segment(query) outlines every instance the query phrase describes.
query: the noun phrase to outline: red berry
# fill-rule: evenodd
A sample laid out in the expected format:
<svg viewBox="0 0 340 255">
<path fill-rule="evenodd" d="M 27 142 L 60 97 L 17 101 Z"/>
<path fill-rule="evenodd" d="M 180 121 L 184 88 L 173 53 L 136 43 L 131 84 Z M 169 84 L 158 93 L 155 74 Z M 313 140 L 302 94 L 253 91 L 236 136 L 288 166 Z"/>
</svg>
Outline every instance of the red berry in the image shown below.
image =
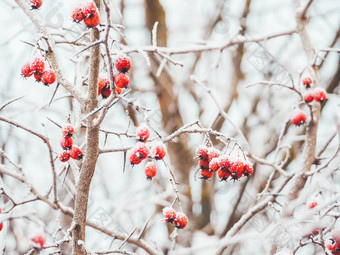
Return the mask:
<svg viewBox="0 0 340 255">
<path fill-rule="evenodd" d="M 44 71 L 41 77 L 41 80 L 44 85 L 49 85 L 54 83 L 56 79 L 56 76 L 53 70 L 47 70 L 49 71 Z"/>
<path fill-rule="evenodd" d="M 318 87 L 314 90 L 313 94 L 315 101 L 320 102 L 322 102 L 326 100 L 327 98 L 327 94 L 325 90 L 322 88 Z"/>
<path fill-rule="evenodd" d="M 73 145 L 73 138 L 71 137 L 65 136 L 67 137 L 63 137 L 60 141 L 60 144 L 61 146 L 64 150 L 71 149 Z"/>
<path fill-rule="evenodd" d="M 115 90 L 118 95 L 120 95 L 122 91 L 122 89 L 118 87 L 115 87 Z"/>
<path fill-rule="evenodd" d="M 207 170 L 203 169 L 202 168 L 200 172 L 201 174 L 201 178 L 207 180 L 205 179 L 209 179 L 213 176 L 214 172 L 212 171 Z"/>
<path fill-rule="evenodd" d="M 146 165 L 145 169 L 145 173 L 147 177 L 147 179 L 151 179 L 150 180 L 156 175 L 157 171 L 157 167 L 155 163 L 153 162 L 148 162 Z"/>
<path fill-rule="evenodd" d="M 41 250 L 43 247 L 45 242 L 45 238 L 41 235 L 39 235 L 31 239 L 33 242 L 40 245 L 40 247 L 36 247 Z"/>
<path fill-rule="evenodd" d="M 220 167 L 219 164 L 220 161 L 219 158 L 214 158 L 210 161 L 209 165 L 209 169 L 213 171 L 215 171 L 219 170 Z"/>
<path fill-rule="evenodd" d="M 209 163 L 213 158 L 218 158 L 220 156 L 220 152 L 216 149 L 214 147 L 210 147 L 209 149 L 208 147 L 208 159 Z"/>
<path fill-rule="evenodd" d="M 137 165 L 141 163 L 142 161 L 137 155 L 135 150 L 131 150 L 129 153 L 129 160 L 132 166 L 133 165 Z"/>
<path fill-rule="evenodd" d="M 222 181 L 227 181 L 227 180 L 230 176 L 230 172 L 222 169 L 221 168 L 218 172 L 218 176 L 221 180 Z"/>
<path fill-rule="evenodd" d="M 311 199 L 307 202 L 307 206 L 310 210 L 311 209 L 315 208 L 318 204 L 318 202 L 313 198 Z"/>
<path fill-rule="evenodd" d="M 41 80 L 41 76 L 43 75 L 39 74 L 34 74 L 34 78 L 36 79 L 36 82 L 40 82 Z"/>
<path fill-rule="evenodd" d="M 126 88 L 129 84 L 129 78 L 126 74 L 122 73 L 120 73 L 114 76 L 114 82 L 117 87 L 122 88 Z"/>
<path fill-rule="evenodd" d="M 115 63 L 116 69 L 120 72 L 124 73 L 128 72 L 131 67 L 131 59 L 127 56 L 123 55 L 125 56 L 120 56 L 116 59 Z"/>
<path fill-rule="evenodd" d="M 138 140 L 142 142 L 147 142 L 145 141 L 149 138 L 150 132 L 147 126 L 143 125 L 142 125 L 138 127 L 136 131 L 136 135 Z"/>
<path fill-rule="evenodd" d="M 111 87 L 105 87 L 104 89 L 103 87 L 101 94 L 103 99 L 105 99 L 109 97 L 111 95 L 112 91 L 110 88 Z"/>
<path fill-rule="evenodd" d="M 307 87 L 307 88 L 311 88 L 310 87 L 312 83 L 312 79 L 309 77 L 305 77 L 307 78 L 303 79 L 303 85 Z"/>
<path fill-rule="evenodd" d="M 76 145 L 75 145 L 70 149 L 69 154 L 70 152 L 70 157 L 73 159 L 79 160 L 83 158 L 83 153 L 80 148 Z"/>
<path fill-rule="evenodd" d="M 249 162 L 248 162 L 244 164 L 244 168 L 243 173 L 244 176 L 248 176 L 252 175 L 253 171 L 253 167 L 251 163 Z"/>
<path fill-rule="evenodd" d="M 306 121 L 306 117 L 305 113 L 300 110 L 297 110 L 293 115 L 293 117 L 291 119 L 292 124 L 297 125 L 295 126 L 299 126 L 305 123 Z"/>
<path fill-rule="evenodd" d="M 70 155 L 69 152 L 65 151 L 61 153 L 60 152 L 59 158 L 61 162 L 66 162 L 70 159 Z"/>
<path fill-rule="evenodd" d="M 174 209 L 170 207 L 166 207 L 162 210 L 164 217 L 165 215 L 166 222 L 173 223 L 173 222 L 176 218 L 176 213 Z"/>
<path fill-rule="evenodd" d="M 209 168 L 209 162 L 206 160 L 203 159 L 199 160 L 199 165 L 202 170 L 208 170 Z"/>
<path fill-rule="evenodd" d="M 62 131 L 63 138 L 64 137 L 72 137 L 75 131 L 73 126 L 71 124 L 67 123 L 63 126 Z"/>
<path fill-rule="evenodd" d="M 92 28 L 98 26 L 100 22 L 100 18 L 98 13 L 96 12 L 94 12 L 92 16 L 91 14 L 88 18 L 85 18 L 84 21 L 85 25 L 89 28 Z"/>
<path fill-rule="evenodd" d="M 228 156 L 227 155 L 223 155 L 218 158 L 219 160 L 219 166 L 222 170 L 227 171 L 225 170 L 229 170 L 230 164 L 230 160 Z"/>
<path fill-rule="evenodd" d="M 43 2 L 42 0 L 30 0 L 31 5 L 32 9 L 37 9 L 41 7 Z"/>
<path fill-rule="evenodd" d="M 3 228 L 3 222 L 1 222 L 0 225 L 0 232 Z M 1 213 L 1 207 L 0 209 L 0 215 Z"/>
<path fill-rule="evenodd" d="M 84 16 L 83 9 L 78 7 L 74 9 L 72 13 L 72 18 L 74 22 L 78 23 L 85 19 L 85 14 Z"/>
<path fill-rule="evenodd" d="M 188 222 L 188 218 L 187 217 L 184 213 L 178 212 L 177 213 L 176 218 L 174 222 L 176 228 L 182 229 L 185 228 Z"/>
<path fill-rule="evenodd" d="M 110 84 L 110 83 L 109 79 L 100 77 L 98 79 L 98 94 L 99 96 L 102 92 L 102 89 L 109 86 Z"/>
<path fill-rule="evenodd" d="M 138 157 L 142 160 L 146 159 L 148 157 L 149 153 L 149 149 L 145 144 L 139 143 L 133 148 L 135 148 L 135 152 L 137 156 Z"/>
<path fill-rule="evenodd" d="M 97 9 L 96 4 L 92 1 L 88 2 L 84 7 L 83 10 L 83 14 L 85 18 L 91 17 L 94 16 L 95 13 L 97 13 Z"/>
<path fill-rule="evenodd" d="M 306 103 L 310 103 L 311 102 L 314 100 L 314 97 L 312 93 L 308 92 L 307 91 L 304 95 L 304 100 Z"/>
<path fill-rule="evenodd" d="M 28 77 L 32 76 L 33 73 L 32 72 L 31 67 L 29 63 L 28 63 L 24 65 L 23 64 L 21 71 L 22 76 L 27 78 Z"/>
<path fill-rule="evenodd" d="M 204 145 L 200 145 L 197 149 L 196 153 L 196 157 L 197 157 L 201 159 L 208 159 L 208 148 L 205 146 Z"/>
<path fill-rule="evenodd" d="M 32 61 L 30 65 L 31 71 L 35 73 L 36 74 L 42 74 L 45 68 L 45 64 L 43 60 L 38 57 L 36 58 Z"/>
<path fill-rule="evenodd" d="M 244 167 L 244 163 L 238 160 L 237 161 L 231 162 L 230 167 L 230 171 L 232 179 L 236 180 L 237 179 L 241 178 L 243 174 Z"/>
<path fill-rule="evenodd" d="M 166 149 L 164 145 L 165 144 L 160 143 L 156 145 L 155 145 L 152 150 L 152 154 L 153 156 L 156 160 L 160 160 L 164 158 L 166 154 Z"/>
</svg>

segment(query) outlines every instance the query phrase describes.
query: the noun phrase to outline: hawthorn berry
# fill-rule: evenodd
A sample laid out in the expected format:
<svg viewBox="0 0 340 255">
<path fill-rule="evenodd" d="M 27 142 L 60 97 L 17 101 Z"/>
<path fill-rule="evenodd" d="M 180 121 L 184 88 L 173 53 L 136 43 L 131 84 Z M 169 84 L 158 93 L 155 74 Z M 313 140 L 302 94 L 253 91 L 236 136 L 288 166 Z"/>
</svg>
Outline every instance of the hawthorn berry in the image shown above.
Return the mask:
<svg viewBox="0 0 340 255">
<path fill-rule="evenodd" d="M 111 95 L 112 91 L 110 88 L 111 87 L 105 87 L 104 89 L 103 87 L 101 94 L 103 99 L 105 99 L 109 97 Z"/>
<path fill-rule="evenodd" d="M 173 223 L 176 218 L 176 211 L 171 207 L 166 207 L 162 210 L 164 217 L 165 215 L 165 221 L 171 223 Z"/>
<path fill-rule="evenodd" d="M 149 128 L 145 125 L 141 125 L 137 128 L 136 132 L 137 140 L 142 142 L 146 142 L 149 137 L 150 133 Z"/>
<path fill-rule="evenodd" d="M 67 123 L 62 127 L 62 133 L 63 137 L 72 137 L 75 131 L 73 126 L 71 124 Z"/>
<path fill-rule="evenodd" d="M 199 162 L 200 169 L 204 170 L 208 170 L 209 168 L 209 162 L 206 160 L 200 159 Z"/>
<path fill-rule="evenodd" d="M 215 149 L 214 147 L 210 147 L 209 149 L 208 147 L 208 162 L 210 162 L 213 158 L 217 158 L 221 155 L 220 154 L 219 150 Z"/>
<path fill-rule="evenodd" d="M 60 139 L 60 144 L 61 146 L 64 150 L 71 149 L 73 145 L 73 138 L 71 137 L 65 136 L 67 137 L 62 137 L 61 141 Z"/>
<path fill-rule="evenodd" d="M 225 170 L 229 170 L 230 164 L 230 160 L 228 156 L 227 155 L 223 155 L 217 159 L 219 159 L 219 166 L 222 170 L 227 171 Z"/>
<path fill-rule="evenodd" d="M 97 14 L 97 9 L 96 4 L 92 1 L 88 2 L 84 7 L 83 10 L 83 14 L 85 18 L 87 18 L 92 17 L 96 12 Z"/>
<path fill-rule="evenodd" d="M 83 153 L 81 149 L 76 145 L 75 145 L 70 149 L 69 154 L 70 152 L 70 157 L 73 159 L 79 160 L 83 158 Z"/>
<path fill-rule="evenodd" d="M 305 92 L 303 98 L 304 96 L 304 101 L 307 103 L 309 103 L 313 101 L 314 99 L 314 97 L 312 93 L 308 92 Z"/>
<path fill-rule="evenodd" d="M 326 100 L 327 98 L 327 94 L 325 90 L 322 88 L 319 87 L 315 88 L 315 89 L 313 93 L 314 99 L 314 100 L 318 102 L 322 102 Z"/>
<path fill-rule="evenodd" d="M 41 82 L 41 76 L 43 76 L 39 73 L 35 73 L 37 74 L 34 74 L 34 78 L 36 79 L 36 82 Z"/>
<path fill-rule="evenodd" d="M 56 79 L 56 76 L 54 71 L 52 70 L 46 70 L 48 71 L 44 71 L 41 76 L 41 82 L 45 85 L 47 86 L 54 83 Z"/>
<path fill-rule="evenodd" d="M 122 73 L 124 73 L 128 72 L 131 67 L 131 60 L 128 56 L 124 55 L 122 55 L 118 57 L 115 62 L 115 66 L 118 71 Z"/>
<path fill-rule="evenodd" d="M 142 162 L 142 158 L 141 160 L 137 155 L 135 150 L 133 150 L 129 152 L 129 160 L 132 166 L 133 165 L 137 165 L 141 163 Z"/>
<path fill-rule="evenodd" d="M 42 0 L 30 0 L 31 5 L 32 9 L 37 9 L 41 7 L 43 2 Z"/>
<path fill-rule="evenodd" d="M 30 67 L 31 71 L 35 74 L 42 74 L 45 68 L 45 64 L 43 60 L 38 57 L 36 58 L 31 62 Z"/>
<path fill-rule="evenodd" d="M 187 217 L 184 213 L 178 212 L 176 213 L 176 217 L 174 221 L 174 224 L 176 228 L 181 229 L 185 228 L 188 222 L 188 218 Z"/>
<path fill-rule="evenodd" d="M 244 163 L 239 160 L 231 162 L 230 167 L 230 171 L 232 179 L 235 180 L 241 178 L 243 174 L 244 167 Z"/>
<path fill-rule="evenodd" d="M 315 208 L 318 204 L 319 203 L 315 200 L 313 199 L 307 203 L 308 208 L 311 209 Z"/>
<path fill-rule="evenodd" d="M 209 163 L 209 168 L 210 170 L 215 171 L 219 170 L 220 166 L 219 164 L 220 162 L 219 158 L 213 158 Z"/>
<path fill-rule="evenodd" d="M 312 83 L 312 79 L 309 77 L 307 77 L 303 79 L 303 85 L 307 87 L 305 88 L 310 88 Z"/>
<path fill-rule="evenodd" d="M 3 228 L 3 222 L 1 222 L 0 225 L 0 232 Z M 0 209 L 0 215 L 1 213 L 1 207 Z"/>
<path fill-rule="evenodd" d="M 129 84 L 129 78 L 126 74 L 122 73 L 120 73 L 114 76 L 114 82 L 116 86 L 122 89 L 122 88 L 126 88 Z"/>
<path fill-rule="evenodd" d="M 138 157 L 142 160 L 146 159 L 148 157 L 149 153 L 149 149 L 146 145 L 142 143 L 137 143 L 139 144 L 136 144 L 135 148 L 135 152 L 137 156 Z"/>
<path fill-rule="evenodd" d="M 197 148 L 196 153 L 196 157 L 198 157 L 200 159 L 206 159 L 207 161 L 208 157 L 208 148 L 206 146 L 202 145 L 201 145 Z"/>
<path fill-rule="evenodd" d="M 156 175 L 157 171 L 157 167 L 155 163 L 153 162 L 148 162 L 146 165 L 145 169 L 145 173 L 147 177 L 148 180 L 150 180 Z"/>
<path fill-rule="evenodd" d="M 98 79 L 98 95 L 99 95 L 102 93 L 102 89 L 110 85 L 110 83 L 109 79 L 100 77 Z"/>
<path fill-rule="evenodd" d="M 164 158 L 166 154 L 166 149 L 164 145 L 165 144 L 159 143 L 155 145 L 152 150 L 152 154 L 153 156 L 156 160 L 160 160 Z"/>
<path fill-rule="evenodd" d="M 28 63 L 24 65 L 23 65 L 21 69 L 21 75 L 26 78 L 30 77 L 30 75 L 31 77 L 33 73 L 32 72 L 31 67 L 29 63 Z"/>
<path fill-rule="evenodd" d="M 219 177 L 221 181 L 227 181 L 227 179 L 231 176 L 230 172 L 222 169 L 221 168 L 218 172 L 218 177 Z"/>
<path fill-rule="evenodd" d="M 78 23 L 84 20 L 86 16 L 84 15 L 83 10 L 82 8 L 78 7 L 74 9 L 72 13 L 72 18 L 74 22 Z"/>
<path fill-rule="evenodd" d="M 59 158 L 61 162 L 67 162 L 70 158 L 70 153 L 67 151 L 63 151 L 65 152 L 60 153 Z"/>
<path fill-rule="evenodd" d="M 244 176 L 248 176 L 252 175 L 253 171 L 253 167 L 251 163 L 249 162 L 248 162 L 244 164 L 243 174 Z"/>
<path fill-rule="evenodd" d="M 34 247 L 40 250 L 42 249 L 45 243 L 45 238 L 41 235 L 39 235 L 35 237 L 30 240 L 34 242 L 34 243 L 39 245 L 40 246 L 36 246 Z"/>
<path fill-rule="evenodd" d="M 84 19 L 84 21 L 85 25 L 89 28 L 92 28 L 98 26 L 100 22 L 100 18 L 98 13 L 96 12 L 94 12 L 93 15 L 89 16 L 89 17 Z"/>
<path fill-rule="evenodd" d="M 122 89 L 118 87 L 115 87 L 115 90 L 118 95 L 120 95 L 122 91 Z"/>
<path fill-rule="evenodd" d="M 209 179 L 213 176 L 214 172 L 213 171 L 205 170 L 207 169 L 202 169 L 200 170 L 201 176 L 201 178 L 205 180 Z"/>
<path fill-rule="evenodd" d="M 292 124 L 297 125 L 295 126 L 299 126 L 305 123 L 306 121 L 306 116 L 304 112 L 300 110 L 297 110 L 293 115 L 293 117 L 291 119 Z"/>
</svg>

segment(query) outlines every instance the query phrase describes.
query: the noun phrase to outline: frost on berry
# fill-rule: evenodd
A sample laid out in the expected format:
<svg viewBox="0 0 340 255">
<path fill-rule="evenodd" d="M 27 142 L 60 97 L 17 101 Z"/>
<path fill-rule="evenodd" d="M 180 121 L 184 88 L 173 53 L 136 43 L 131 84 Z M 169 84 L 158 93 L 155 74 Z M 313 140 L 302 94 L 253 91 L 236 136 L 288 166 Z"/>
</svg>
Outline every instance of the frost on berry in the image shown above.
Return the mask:
<svg viewBox="0 0 340 255">
<path fill-rule="evenodd" d="M 83 14 L 85 18 L 93 17 L 95 14 L 96 13 L 98 12 L 96 4 L 92 1 L 88 1 L 90 2 L 87 2 L 83 8 Z"/>
<path fill-rule="evenodd" d="M 178 212 L 175 219 L 174 224 L 176 228 L 181 229 L 185 228 L 188 222 L 188 218 L 187 217 L 184 213 Z"/>
<path fill-rule="evenodd" d="M 162 210 L 164 217 L 165 215 L 165 221 L 171 223 L 173 223 L 176 217 L 176 213 L 174 209 L 171 207 L 166 207 Z"/>
<path fill-rule="evenodd" d="M 219 166 L 222 170 L 226 171 L 228 170 L 229 172 L 230 160 L 228 155 L 222 155 L 218 158 L 219 162 Z"/>
<path fill-rule="evenodd" d="M 307 87 L 305 88 L 310 88 L 312 83 L 312 79 L 309 77 L 307 77 L 303 79 L 303 85 Z"/>
<path fill-rule="evenodd" d="M 153 162 L 149 162 L 146 164 L 145 171 L 145 172 L 147 179 L 151 180 L 156 174 L 157 172 L 157 167 L 155 163 Z"/>
<path fill-rule="evenodd" d="M 79 160 L 83 158 L 83 153 L 81 149 L 76 145 L 75 145 L 70 149 L 69 154 L 70 152 L 70 157 L 73 159 Z"/>
<path fill-rule="evenodd" d="M 60 144 L 61 146 L 64 150 L 71 149 L 73 145 L 73 138 L 71 137 L 65 136 L 67 137 L 62 137 L 61 141 L 60 139 Z"/>
<path fill-rule="evenodd" d="M 207 160 L 201 159 L 199 161 L 199 165 L 200 169 L 204 170 L 208 170 L 209 168 L 209 162 Z"/>
<path fill-rule="evenodd" d="M 305 123 L 306 121 L 306 117 L 305 113 L 301 110 L 297 109 L 299 110 L 294 111 L 294 113 L 292 115 L 291 120 L 292 124 L 297 125 L 295 126 L 299 126 Z"/>
<path fill-rule="evenodd" d="M 219 167 L 220 159 L 218 158 L 213 158 L 209 163 L 209 169 L 212 171 L 218 171 L 218 170 L 220 166 Z"/>
<path fill-rule="evenodd" d="M 216 149 L 213 147 L 209 147 L 208 150 L 207 155 L 208 153 L 208 162 L 209 162 L 214 158 L 218 158 L 220 155 L 220 151 Z"/>
<path fill-rule="evenodd" d="M 32 77 L 33 71 L 32 73 L 31 67 L 29 63 L 26 63 L 26 64 L 22 66 L 21 71 L 21 75 L 26 78 L 30 77 L 31 75 Z"/>
<path fill-rule="evenodd" d="M 160 142 L 155 144 L 154 145 L 152 149 L 152 157 L 156 159 L 156 160 L 160 160 L 164 158 L 166 154 L 166 149 L 163 143 Z"/>
<path fill-rule="evenodd" d="M 251 162 L 245 162 L 243 171 L 243 175 L 245 176 L 249 176 L 253 174 L 253 166 Z"/>
<path fill-rule="evenodd" d="M 145 144 L 141 143 L 137 143 L 134 148 L 134 150 L 136 154 L 136 156 L 142 160 L 146 159 L 148 157 L 149 153 L 149 149 Z"/>
<path fill-rule="evenodd" d="M 115 86 L 116 86 L 122 89 L 127 87 L 129 84 L 129 78 L 126 74 L 122 73 L 118 73 L 118 74 L 114 76 L 114 80 Z"/>
<path fill-rule="evenodd" d="M 32 9 L 37 9 L 41 7 L 43 2 L 42 0 L 30 0 L 31 5 Z"/>
<path fill-rule="evenodd" d="M 62 127 L 62 136 L 65 137 L 72 137 L 75 131 L 73 126 L 71 124 L 67 123 Z"/>
<path fill-rule="evenodd" d="M 137 155 L 135 150 L 133 149 L 129 151 L 128 154 L 128 158 L 130 162 L 131 165 L 134 166 L 132 165 L 137 165 L 141 163 L 142 161 Z"/>
<path fill-rule="evenodd" d="M 196 153 L 196 157 L 198 157 L 200 159 L 204 159 L 208 160 L 208 149 L 205 145 L 201 145 L 197 148 Z"/>
<path fill-rule="evenodd" d="M 327 98 L 327 94 L 325 90 L 322 88 L 318 87 L 314 89 L 313 94 L 314 100 L 318 102 L 322 102 L 326 100 Z"/>
<path fill-rule="evenodd" d="M 78 7 L 74 9 L 72 13 L 72 18 L 74 22 L 78 23 L 85 19 L 85 16 L 83 12 L 83 8 L 79 7 Z"/>
<path fill-rule="evenodd" d="M 45 245 L 45 238 L 41 235 L 39 235 L 34 237 L 30 240 L 35 244 L 33 245 L 34 247 L 35 248 L 40 250 L 43 249 L 44 243 Z"/>
<path fill-rule="evenodd" d="M 41 82 L 45 85 L 47 86 L 54 83 L 56 79 L 56 76 L 53 70 L 46 70 L 48 71 L 44 71 L 41 76 Z"/>
<path fill-rule="evenodd" d="M 43 60 L 40 58 L 38 57 L 36 58 L 32 61 L 30 65 L 31 71 L 35 74 L 42 74 L 45 68 L 45 64 Z"/>
<path fill-rule="evenodd" d="M 303 98 L 304 96 L 304 101 L 307 103 L 311 103 L 314 99 L 314 97 L 312 93 L 308 91 L 304 93 Z"/>
<path fill-rule="evenodd" d="M 145 125 L 141 125 L 137 128 L 136 133 L 136 134 L 138 141 L 142 142 L 146 142 L 149 137 L 150 133 L 149 128 Z"/>
<path fill-rule="evenodd" d="M 231 178 L 234 180 L 236 180 L 242 177 L 244 168 L 244 163 L 242 161 L 238 160 L 231 162 L 230 167 Z"/>
<path fill-rule="evenodd" d="M 100 18 L 98 13 L 96 12 L 94 12 L 92 16 L 91 14 L 88 18 L 85 18 L 84 21 L 85 25 L 89 28 L 92 28 L 98 26 L 100 22 Z"/>
<path fill-rule="evenodd" d="M 128 72 L 131 67 L 131 60 L 128 56 L 124 55 L 122 55 L 118 57 L 115 62 L 115 66 L 118 72 L 124 73 Z"/>
<path fill-rule="evenodd" d="M 221 181 L 227 181 L 228 179 L 231 175 L 229 171 L 230 170 L 226 170 L 220 169 L 218 172 L 218 177 L 219 177 Z"/>
<path fill-rule="evenodd" d="M 200 170 L 201 178 L 205 180 L 209 179 L 213 176 L 214 172 L 212 171 L 207 170 L 203 169 Z"/>
<path fill-rule="evenodd" d="M 70 159 L 70 155 L 69 152 L 65 151 L 61 153 L 60 152 L 59 158 L 61 162 L 66 162 Z"/>
</svg>

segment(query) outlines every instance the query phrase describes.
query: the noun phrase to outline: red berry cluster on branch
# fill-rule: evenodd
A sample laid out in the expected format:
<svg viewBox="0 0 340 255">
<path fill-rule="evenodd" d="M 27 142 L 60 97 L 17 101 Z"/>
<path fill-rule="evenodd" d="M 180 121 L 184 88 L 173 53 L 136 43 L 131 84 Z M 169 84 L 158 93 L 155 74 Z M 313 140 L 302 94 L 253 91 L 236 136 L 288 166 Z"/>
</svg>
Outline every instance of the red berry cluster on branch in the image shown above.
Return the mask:
<svg viewBox="0 0 340 255">
<path fill-rule="evenodd" d="M 121 90 L 121 89 L 126 88 L 129 84 L 129 77 L 125 74 L 130 70 L 131 66 L 131 60 L 128 56 L 124 55 L 121 55 L 116 59 L 115 64 L 116 69 L 119 73 L 114 76 L 114 82 L 117 90 L 117 88 Z M 116 92 L 119 94 L 121 94 L 117 92 L 119 91 Z"/>
<path fill-rule="evenodd" d="M 24 64 L 21 69 L 21 73 L 23 77 L 27 78 L 33 75 L 37 82 L 42 82 L 44 85 L 48 86 L 54 83 L 56 79 L 56 77 L 55 72 L 51 69 L 45 70 L 45 61 L 38 57 L 36 57 L 29 63 Z"/>
<path fill-rule="evenodd" d="M 85 25 L 89 28 L 92 28 L 98 26 L 100 22 L 100 18 L 98 10 L 96 4 L 92 1 L 91 1 L 87 3 L 82 7 L 77 7 L 73 10 L 72 14 L 72 18 L 74 22 L 78 23 L 82 21 L 84 21 Z"/>
<path fill-rule="evenodd" d="M 42 5 L 43 1 L 41 0 L 30 0 L 31 8 L 34 9 L 39 9 Z"/>
<path fill-rule="evenodd" d="M 314 100 L 321 103 L 327 99 L 327 94 L 325 90 L 323 88 L 317 87 L 311 90 L 312 80 L 310 77 L 305 77 L 302 82 L 305 87 L 306 87 L 306 91 L 303 96 L 306 103 L 310 103 Z"/>
<path fill-rule="evenodd" d="M 175 228 L 181 229 L 185 228 L 188 222 L 188 218 L 187 217 L 184 213 L 180 212 L 176 212 L 172 207 L 164 207 L 162 211 L 165 218 L 162 220 L 165 222 L 173 224 Z"/>
<path fill-rule="evenodd" d="M 249 177 L 253 172 L 253 166 L 251 162 L 243 157 L 243 158 L 227 155 L 229 154 L 222 154 L 216 149 L 212 147 L 208 148 L 205 146 L 199 146 L 196 153 L 196 157 L 199 158 L 199 165 L 202 179 L 209 179 L 213 176 L 214 172 L 218 172 L 218 176 L 221 181 L 226 181 L 229 179 L 233 180 L 237 180 L 244 176 Z"/>
<path fill-rule="evenodd" d="M 73 139 L 72 137 L 74 133 L 74 127 L 70 124 L 68 123 L 63 126 L 62 131 L 62 139 L 60 140 L 60 144 L 64 151 L 59 154 L 59 158 L 61 162 L 67 162 L 70 158 L 78 160 L 82 159 L 83 155 L 82 151 L 81 150 L 78 146 L 73 144 Z"/>
</svg>

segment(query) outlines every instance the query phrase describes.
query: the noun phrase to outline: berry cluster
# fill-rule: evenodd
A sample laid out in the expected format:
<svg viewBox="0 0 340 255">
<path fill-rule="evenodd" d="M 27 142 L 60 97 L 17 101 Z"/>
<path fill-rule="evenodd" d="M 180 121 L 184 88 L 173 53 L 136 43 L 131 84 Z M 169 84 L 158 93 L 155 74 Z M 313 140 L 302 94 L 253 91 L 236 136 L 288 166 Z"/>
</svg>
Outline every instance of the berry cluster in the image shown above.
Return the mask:
<svg viewBox="0 0 340 255">
<path fill-rule="evenodd" d="M 130 162 L 132 166 L 140 164 L 144 160 L 148 158 L 148 157 L 154 160 L 160 160 L 164 158 L 166 154 L 166 149 L 163 143 L 155 143 L 149 147 L 146 143 L 149 137 L 150 133 L 149 129 L 146 126 L 142 125 L 137 128 L 136 133 L 136 137 L 139 142 L 131 149 L 128 152 L 128 157 Z M 145 169 L 145 173 L 148 179 L 152 179 L 156 175 L 157 171 L 157 165 L 153 162 L 147 162 Z"/>
<path fill-rule="evenodd" d="M 30 0 L 31 8 L 33 9 L 37 9 L 41 7 L 43 2 L 42 0 Z"/>
<path fill-rule="evenodd" d="M 26 64 L 22 66 L 21 71 L 22 76 L 26 78 L 27 78 L 33 75 L 37 82 L 42 82 L 44 85 L 48 86 L 54 83 L 56 79 L 56 77 L 55 72 L 51 69 L 45 70 L 45 63 L 41 58 L 37 57 L 30 62 L 31 63 L 26 63 Z"/>
<path fill-rule="evenodd" d="M 38 236 L 32 238 L 31 241 L 34 243 L 33 246 L 35 249 L 42 250 L 45 243 L 45 239 L 42 235 L 38 235 Z"/>
<path fill-rule="evenodd" d="M 162 210 L 164 217 L 165 215 L 165 219 L 162 220 L 165 222 L 167 222 L 173 224 L 175 228 L 181 229 L 185 228 L 188 222 L 188 218 L 187 217 L 184 213 L 180 212 L 176 212 L 172 207 L 166 207 Z"/>
<path fill-rule="evenodd" d="M 327 245 L 327 249 L 334 255 L 340 255 L 340 236 L 338 234 L 334 233 L 332 234 L 332 238 L 330 238 L 329 243 Z"/>
<path fill-rule="evenodd" d="M 304 94 L 303 96 L 306 103 L 310 103 L 314 100 L 321 103 L 327 99 L 327 94 L 325 90 L 322 88 L 318 87 L 314 89 L 310 91 L 311 90 L 307 90 Z"/>
<path fill-rule="evenodd" d="M 67 162 L 70 158 L 78 160 L 82 159 L 83 155 L 83 154 L 81 150 L 78 146 L 73 144 L 73 139 L 72 137 L 74 133 L 74 128 L 73 126 L 69 124 L 65 124 L 63 128 L 62 129 L 62 136 L 63 136 L 60 142 L 61 147 L 65 150 L 64 151 L 60 153 L 59 158 L 61 162 Z"/>
<path fill-rule="evenodd" d="M 209 179 L 213 176 L 214 172 L 218 172 L 218 176 L 221 181 L 226 181 L 230 178 L 232 180 L 237 180 L 244 176 L 249 177 L 253 172 L 253 167 L 252 163 L 248 160 L 233 156 L 225 154 L 221 154 L 218 150 L 212 147 L 207 148 L 206 146 L 199 146 L 196 153 L 196 157 L 199 158 L 199 164 L 201 176 L 202 179 Z"/>
<path fill-rule="evenodd" d="M 297 125 L 295 126 L 299 126 L 305 123 L 306 121 L 306 116 L 304 112 L 300 109 L 296 109 L 293 113 L 291 119 L 292 124 Z"/>
<path fill-rule="evenodd" d="M 109 97 L 111 95 L 112 91 L 110 87 L 110 83 L 109 79 L 101 77 L 99 77 L 98 80 L 98 95 L 102 95 L 102 98 L 105 99 Z"/>
<path fill-rule="evenodd" d="M 0 226 L 0 232 L 3 228 L 3 223 L 1 221 Z M 0 215 L 1 213 L 1 207 L 0 209 Z"/>
<path fill-rule="evenodd" d="M 119 73 L 114 76 L 114 81 L 116 88 L 117 93 L 120 94 L 121 90 L 121 89 L 126 88 L 129 84 L 129 77 L 125 74 L 130 70 L 131 66 L 131 60 L 128 56 L 124 55 L 121 55 L 116 59 L 115 64 L 116 69 Z M 118 92 L 117 90 L 118 88 Z"/>
<path fill-rule="evenodd" d="M 100 18 L 96 4 L 92 1 L 88 1 L 84 6 L 77 7 L 73 10 L 72 14 L 72 18 L 74 22 L 78 23 L 82 21 L 84 21 L 85 25 L 89 28 L 92 28 L 98 26 L 100 22 Z"/>
</svg>

